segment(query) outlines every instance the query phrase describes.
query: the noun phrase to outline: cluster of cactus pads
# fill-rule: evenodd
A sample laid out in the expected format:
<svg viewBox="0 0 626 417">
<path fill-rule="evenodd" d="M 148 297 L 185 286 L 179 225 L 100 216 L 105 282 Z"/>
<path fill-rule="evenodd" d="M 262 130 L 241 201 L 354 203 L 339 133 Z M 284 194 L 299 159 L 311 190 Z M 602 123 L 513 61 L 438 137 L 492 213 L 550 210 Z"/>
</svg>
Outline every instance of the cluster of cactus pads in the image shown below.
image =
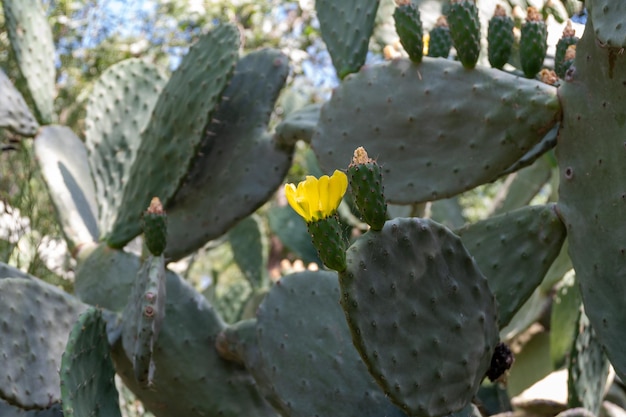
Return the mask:
<svg viewBox="0 0 626 417">
<path fill-rule="evenodd" d="M 120 416 L 115 373 L 155 416 L 476 416 L 488 414 L 484 392 L 498 392 L 499 383 L 489 385 L 512 365 L 510 350 L 500 341 L 539 317 L 537 305 L 553 293 L 551 354 L 556 367 L 567 364 L 569 393 L 563 415 L 625 415 L 618 401 L 602 402 L 610 363 L 618 378 L 626 379 L 626 317 L 623 313 L 626 273 L 626 0 L 589 0 L 587 25 L 580 42 L 569 25 L 557 47 L 555 66 L 558 88 L 535 79 L 546 56 L 546 27 L 539 11 L 529 8 L 518 45 L 506 10 L 498 4 L 488 29 L 488 67 L 481 65 L 480 5 L 471 0 L 454 0 L 430 32 L 427 57 L 418 2 L 401 1 L 393 14 L 400 40 L 410 58 L 364 66 L 380 2 L 373 0 L 316 1 L 321 33 L 342 82 L 327 102 L 297 110 L 269 131 L 269 119 L 290 69 L 285 54 L 266 48 L 240 57 L 238 28 L 223 23 L 199 38 L 168 80 L 155 65 L 135 58 L 111 66 L 95 84 L 87 107 L 85 139 L 81 140 L 67 127 L 54 125 L 54 45 L 39 0 L 3 0 L 3 8 L 11 44 L 37 115 L 0 71 L 0 124 L 19 135 L 34 138 L 35 152 L 67 242 L 78 262 L 74 294 L 69 294 L 9 266 L 0 264 L 0 416 Z M 288 196 L 308 223 L 313 241 L 330 269 L 289 274 L 273 284 L 254 270 L 263 260 L 235 254 L 252 288 L 247 318 L 228 324 L 212 303 L 166 266 L 230 231 L 233 247 L 260 233 L 252 213 L 271 198 L 286 176 L 298 139 L 309 143 L 322 170 L 338 176 L 308 179 Z M 468 225 L 437 213 L 454 206 L 457 195 L 505 176 L 510 180 L 507 198 L 493 216 Z M 347 186 L 349 206 L 369 227 L 351 235 L 336 208 Z M 538 190 L 527 184 L 558 183 L 558 202 L 527 206 Z M 391 216 L 398 205 L 432 206 L 433 218 Z M 122 249 L 141 233 L 148 249 L 144 258 Z M 558 168 L 548 164 L 555 146 Z M 453 45 L 458 61 L 447 58 Z"/>
</svg>

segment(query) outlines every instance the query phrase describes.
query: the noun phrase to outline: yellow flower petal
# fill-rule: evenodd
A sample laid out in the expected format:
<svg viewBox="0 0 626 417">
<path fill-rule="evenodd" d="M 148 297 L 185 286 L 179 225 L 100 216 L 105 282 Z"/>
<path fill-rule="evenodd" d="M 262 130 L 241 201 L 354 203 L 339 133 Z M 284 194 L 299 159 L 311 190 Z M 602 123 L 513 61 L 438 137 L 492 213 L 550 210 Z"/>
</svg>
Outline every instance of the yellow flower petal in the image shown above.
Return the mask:
<svg viewBox="0 0 626 417">
<path fill-rule="evenodd" d="M 301 197 L 308 203 L 307 212 L 308 210 L 307 217 L 304 218 L 308 222 L 319 219 L 319 186 L 318 179 L 313 176 L 307 176 L 304 182 L 298 185 L 302 184 L 302 192 Z"/>
<path fill-rule="evenodd" d="M 329 195 L 329 187 L 330 177 L 326 175 L 319 177 L 318 185 L 319 191 L 318 209 L 320 218 L 329 215 L 328 210 L 330 204 Z"/>
<path fill-rule="evenodd" d="M 329 181 L 329 205 L 333 207 L 332 211 L 335 211 L 338 207 L 347 189 L 348 184 L 348 180 L 346 174 L 336 169 Z"/>
<path fill-rule="evenodd" d="M 285 184 L 285 195 L 289 204 L 298 214 L 306 219 L 307 215 L 306 211 L 304 210 L 299 201 L 296 186 L 295 188 L 294 184 L 288 183 L 290 184 Z"/>
</svg>

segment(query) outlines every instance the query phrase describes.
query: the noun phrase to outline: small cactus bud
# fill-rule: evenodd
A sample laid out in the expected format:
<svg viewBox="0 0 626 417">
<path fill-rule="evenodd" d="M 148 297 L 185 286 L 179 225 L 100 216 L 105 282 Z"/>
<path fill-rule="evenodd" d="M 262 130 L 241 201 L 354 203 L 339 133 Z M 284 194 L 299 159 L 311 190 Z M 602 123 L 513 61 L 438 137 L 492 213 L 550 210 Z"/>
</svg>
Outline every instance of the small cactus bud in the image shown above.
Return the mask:
<svg viewBox="0 0 626 417">
<path fill-rule="evenodd" d="M 534 78 L 541 68 L 546 55 L 547 47 L 547 31 L 545 23 L 542 19 L 540 13 L 533 7 L 528 7 L 526 23 L 521 27 L 520 52 L 520 59 L 523 72 L 526 77 L 530 78 Z"/>
<path fill-rule="evenodd" d="M 143 227 L 145 242 L 150 252 L 155 256 L 160 256 L 166 248 L 167 228 L 167 221 L 166 214 L 158 197 L 154 197 L 151 201 L 149 208 L 143 213 Z"/>
<path fill-rule="evenodd" d="M 363 219 L 374 230 L 381 230 L 386 220 L 387 214 L 387 207 L 383 192 L 382 175 L 380 167 L 374 160 L 370 158 L 363 147 L 359 147 L 354 152 L 353 159 L 348 168 L 348 176 L 355 204 L 360 212 Z"/>
</svg>

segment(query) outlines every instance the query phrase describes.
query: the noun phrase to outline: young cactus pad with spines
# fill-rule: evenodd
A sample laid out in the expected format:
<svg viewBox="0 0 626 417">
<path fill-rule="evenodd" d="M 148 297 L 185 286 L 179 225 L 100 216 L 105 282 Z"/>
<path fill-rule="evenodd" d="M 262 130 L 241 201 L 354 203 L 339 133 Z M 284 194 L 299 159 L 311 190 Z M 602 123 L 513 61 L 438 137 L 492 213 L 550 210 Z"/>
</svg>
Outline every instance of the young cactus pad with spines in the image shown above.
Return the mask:
<svg viewBox="0 0 626 417">
<path fill-rule="evenodd" d="M 511 55 L 514 39 L 513 29 L 514 25 L 513 19 L 506 14 L 506 10 L 501 5 L 496 5 L 493 17 L 489 20 L 488 37 L 488 58 L 492 67 L 500 69 L 507 63 Z"/>
<path fill-rule="evenodd" d="M 285 184 L 285 195 L 291 207 L 305 219 L 308 229 L 321 260 L 330 268 L 339 271 L 345 270 L 345 249 L 346 245 L 341 228 L 335 213 L 347 189 L 348 181 L 346 174 L 336 169 L 331 177 L 326 175 L 316 178 L 312 176 L 307 176 L 305 181 L 300 182 L 297 187 L 293 184 Z"/>
<path fill-rule="evenodd" d="M 165 250 L 167 237 L 167 217 L 162 205 L 158 197 L 154 197 L 151 201 L 150 205 L 146 211 L 143 214 L 142 223 L 143 221 L 143 231 L 146 245 L 153 256 L 160 256 L 163 252 Z"/>
<path fill-rule="evenodd" d="M 439 57 L 448 58 L 452 44 L 452 39 L 450 35 L 450 30 L 445 16 L 440 16 L 434 26 L 429 33 L 428 56 L 431 57 Z"/>
<path fill-rule="evenodd" d="M 480 52 L 480 22 L 476 5 L 474 0 L 452 0 L 447 18 L 450 30 L 450 34 L 459 59 L 465 68 L 470 69 L 475 68 Z"/>
<path fill-rule="evenodd" d="M 443 226 L 429 220 L 414 218 L 399 218 L 387 221 L 381 231 L 370 230 L 359 238 L 347 251 L 347 270 L 339 274 L 341 289 L 341 301 L 356 347 L 371 373 L 387 395 L 409 415 L 422 417 L 439 416 L 460 410 L 471 401 L 490 366 L 492 354 L 498 341 L 496 302 L 486 280 L 457 236 Z"/>
<path fill-rule="evenodd" d="M 395 26 L 402 45 L 412 61 L 418 63 L 422 60 L 424 48 L 422 23 L 420 16 L 420 12 L 417 5 L 410 0 L 401 0 L 393 13 L 395 22 Z"/>
<path fill-rule="evenodd" d="M 520 55 L 520 60 L 524 74 L 528 78 L 534 78 L 541 68 L 546 55 L 547 47 L 547 31 L 545 22 L 543 21 L 540 13 L 534 7 L 529 7 L 527 13 L 527 18 L 521 29 L 521 35 L 519 51 Z"/>
<path fill-rule="evenodd" d="M 565 73 L 571 62 L 567 66 L 566 61 L 566 52 L 571 45 L 576 45 L 579 39 L 575 34 L 575 31 L 572 26 L 571 21 L 568 20 L 565 28 L 564 28 L 562 36 L 557 43 L 556 47 L 555 58 L 555 72 L 560 78 L 564 78 Z"/>
<path fill-rule="evenodd" d="M 374 160 L 370 158 L 363 147 L 360 147 L 355 150 L 353 158 L 348 168 L 348 176 L 352 194 L 356 205 L 364 221 L 369 224 L 373 230 L 381 230 L 387 218 L 387 206 L 383 192 L 382 175 L 380 166 Z"/>
</svg>

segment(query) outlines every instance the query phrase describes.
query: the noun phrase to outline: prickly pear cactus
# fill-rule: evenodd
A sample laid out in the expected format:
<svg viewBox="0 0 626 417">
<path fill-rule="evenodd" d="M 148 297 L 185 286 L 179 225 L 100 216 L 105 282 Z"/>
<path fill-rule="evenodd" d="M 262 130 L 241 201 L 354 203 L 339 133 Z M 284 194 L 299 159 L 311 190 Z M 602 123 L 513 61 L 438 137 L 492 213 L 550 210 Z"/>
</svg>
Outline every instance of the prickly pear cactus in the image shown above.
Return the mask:
<svg viewBox="0 0 626 417">
<path fill-rule="evenodd" d="M 418 5 L 409 0 L 407 0 L 398 5 L 394 12 L 394 18 L 397 32 L 401 43 L 408 55 L 413 62 L 420 63 L 422 59 L 424 46 L 423 39 L 423 30 Z"/>
<path fill-rule="evenodd" d="M 191 47 L 189 52 L 183 59 L 179 67 L 166 84 L 155 105 L 150 121 L 141 134 L 141 143 L 137 149 L 137 155 L 129 173 L 115 220 L 105 239 L 111 247 L 120 248 L 141 232 L 140 215 L 153 197 L 159 197 L 165 206 L 175 193 L 188 170 L 192 159 L 203 136 L 203 130 L 210 120 L 210 116 L 231 76 L 238 58 L 239 36 L 237 28 L 231 25 L 220 25 L 202 37 Z"/>
<path fill-rule="evenodd" d="M 53 122 L 55 118 L 54 110 L 55 84 L 56 71 L 55 66 L 55 51 L 51 28 L 48 23 L 40 0 L 4 0 L 2 3 L 8 35 L 13 52 L 21 72 L 26 81 L 30 95 L 35 105 L 38 118 L 41 123 L 48 124 Z"/>
<path fill-rule="evenodd" d="M 317 0 L 315 4 L 318 19 L 319 19 L 322 38 L 327 46 L 339 78 L 343 78 L 349 74 L 358 71 L 365 62 L 370 38 L 374 29 L 376 14 L 380 0 L 346 0 L 339 2 L 332 0 Z"/>
<path fill-rule="evenodd" d="M 357 240 L 347 251 L 347 270 L 340 273 L 341 301 L 356 347 L 371 373 L 389 398 L 410 416 L 439 416 L 460 410 L 471 401 L 490 365 L 492 354 L 498 341 L 496 302 L 486 280 L 457 236 L 442 226 L 431 221 L 414 218 L 399 218 L 387 222 L 381 231 L 369 231 Z"/>
<path fill-rule="evenodd" d="M 626 317 L 623 313 L 623 301 L 626 297 L 624 259 L 624 237 L 626 233 L 626 207 L 624 203 L 626 185 L 624 141 L 624 112 L 623 105 L 626 101 L 626 55 L 620 53 L 621 47 L 610 47 L 597 42 L 595 22 L 589 19 L 584 33 L 578 44 L 576 58 L 569 77 L 560 89 L 561 100 L 564 104 L 564 116 L 556 154 L 559 162 L 560 178 L 558 210 L 567 228 L 570 254 L 580 285 L 586 313 L 617 374 L 626 379 L 626 342 L 620 330 L 626 328 Z M 598 30 L 606 30 L 601 21 Z"/>
<path fill-rule="evenodd" d="M 555 87 L 520 78 L 491 68 L 477 68 L 469 72 L 456 62 L 425 57 L 419 67 L 406 60 L 396 60 L 380 65 L 368 67 L 343 82 L 322 109 L 318 126 L 312 140 L 312 146 L 324 171 L 329 172 L 350 160 L 356 147 L 363 146 L 383 168 L 387 202 L 405 204 L 435 200 L 455 195 L 483 183 L 492 181 L 523 156 L 550 131 L 561 114 Z"/>
<path fill-rule="evenodd" d="M 20 93 L 13 85 L 4 72 L 0 68 L 0 91 L 2 91 L 2 95 L 0 98 L 0 127 L 5 127 L 18 134 L 25 136 L 34 136 L 39 126 L 36 120 L 30 111 L 24 99 Z"/>
<path fill-rule="evenodd" d="M 251 372 L 263 390 L 274 393 L 273 403 L 282 414 L 291 416 L 330 415 L 339 417 L 376 416 L 382 415 L 400 417 L 404 415 L 398 408 L 394 406 L 378 387 L 354 348 L 349 330 L 337 301 L 340 295 L 336 272 L 303 272 L 283 277 L 272 289 L 257 311 L 256 337 L 258 345 L 258 356 Z"/>
<path fill-rule="evenodd" d="M 62 357 L 60 371 L 63 412 L 65 417 L 99 416 L 104 417 L 121 417 L 118 395 L 114 380 L 115 372 L 111 359 L 105 323 L 100 310 L 90 306 L 78 319 L 71 331 L 65 350 Z"/>
</svg>

